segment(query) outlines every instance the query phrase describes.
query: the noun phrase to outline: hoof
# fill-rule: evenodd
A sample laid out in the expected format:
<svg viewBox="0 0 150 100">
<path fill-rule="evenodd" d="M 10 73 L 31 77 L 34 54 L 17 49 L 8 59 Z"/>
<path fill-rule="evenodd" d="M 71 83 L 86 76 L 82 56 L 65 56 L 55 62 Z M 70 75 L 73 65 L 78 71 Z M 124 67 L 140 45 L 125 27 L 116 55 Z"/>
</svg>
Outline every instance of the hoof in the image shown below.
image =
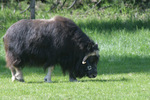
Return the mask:
<svg viewBox="0 0 150 100">
<path fill-rule="evenodd" d="M 15 79 L 20 82 L 25 82 L 24 79 Z"/>
<path fill-rule="evenodd" d="M 77 79 L 69 79 L 70 82 L 78 82 Z"/>
<path fill-rule="evenodd" d="M 47 79 L 48 78 L 44 78 L 44 82 L 51 83 L 52 83 L 52 81 Z"/>
<path fill-rule="evenodd" d="M 24 79 L 17 79 L 16 77 L 12 77 L 12 82 L 17 81 L 21 82 L 25 82 Z"/>
<path fill-rule="evenodd" d="M 17 80 L 20 82 L 25 82 L 24 79 L 19 79 L 21 80 Z"/>
</svg>

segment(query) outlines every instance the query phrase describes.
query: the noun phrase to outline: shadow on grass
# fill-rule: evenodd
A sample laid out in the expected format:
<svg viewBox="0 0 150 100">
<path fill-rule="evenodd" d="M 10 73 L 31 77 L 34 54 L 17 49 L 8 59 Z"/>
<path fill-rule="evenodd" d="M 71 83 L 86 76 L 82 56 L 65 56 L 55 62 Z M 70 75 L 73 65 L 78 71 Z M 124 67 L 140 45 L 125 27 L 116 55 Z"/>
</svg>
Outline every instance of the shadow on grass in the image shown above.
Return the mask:
<svg viewBox="0 0 150 100">
<path fill-rule="evenodd" d="M 79 81 L 77 81 L 78 83 L 84 83 L 84 82 L 118 82 L 118 81 L 129 81 L 129 79 L 126 78 L 121 78 L 121 79 L 96 79 L 96 80 L 79 80 Z M 35 81 L 34 82 L 33 81 L 30 81 L 30 82 L 24 82 L 28 84 L 43 84 L 44 83 L 47 83 L 43 81 L 36 81 L 36 82 Z M 56 84 L 56 83 L 74 83 L 74 82 L 69 82 L 69 81 L 53 81 L 52 83 L 48 83 L 48 84 Z M 76 83 L 76 82 L 75 83 Z"/>
<path fill-rule="evenodd" d="M 113 74 L 131 73 L 149 73 L 150 71 L 150 57 L 146 56 L 148 57 L 133 56 L 129 57 L 130 56 L 109 56 L 107 57 L 101 57 L 97 67 L 98 67 L 98 75 Z M 45 73 L 42 68 L 25 68 L 25 70 L 24 70 L 26 75 L 29 75 L 35 73 L 42 74 L 46 75 L 46 71 Z M 58 66 L 59 67 L 55 67 L 55 68 L 52 75 L 57 76 L 63 76 L 63 74 L 60 67 Z M 67 73 L 66 75 L 68 75 Z"/>
<path fill-rule="evenodd" d="M 39 81 L 35 82 L 29 81 L 31 82 L 25 82 L 23 83 L 32 84 L 41 84 L 46 82 L 43 81 Z"/>
<path fill-rule="evenodd" d="M 144 57 L 136 56 L 132 57 L 124 56 L 126 57 L 119 56 L 121 57 L 117 56 L 111 56 L 103 58 L 102 58 L 99 63 L 98 65 L 98 69 L 99 75 L 104 74 L 116 74 L 127 73 L 142 72 L 142 73 L 146 72 L 150 72 L 150 57 Z"/>
<path fill-rule="evenodd" d="M 131 73 L 150 73 L 150 57 L 138 57 L 140 56 L 130 57 L 114 56 L 110 56 L 108 57 L 101 57 L 100 61 L 98 65 L 98 75 L 114 74 Z M 35 67 L 31 68 L 28 67 L 23 70 L 24 75 L 33 75 L 33 73 L 43 75 L 41 74 L 46 75 L 46 72 L 41 68 L 33 68 Z M 5 67 L 5 61 L 4 59 L 0 59 L 0 73 L 3 79 L 4 78 L 5 78 L 9 76 L 11 77 L 11 73 L 8 68 Z M 53 75 L 56 76 L 63 76 L 62 72 L 60 67 L 56 67 L 54 70 Z M 92 80 L 95 81 L 114 81 L 112 80 Z M 68 75 L 67 73 L 66 75 Z"/>
<path fill-rule="evenodd" d="M 95 19 L 88 21 L 84 22 L 80 21 L 81 22 L 77 24 L 81 27 L 79 28 L 91 30 L 92 31 L 97 31 L 100 35 L 102 31 L 111 33 L 112 31 L 113 29 L 113 31 L 118 30 L 124 30 L 132 32 L 136 31 L 138 29 L 150 29 L 150 19 L 148 20 L 142 21 L 144 20 L 132 20 L 132 18 L 131 18 L 128 20 L 123 21 L 118 19 L 117 21 L 117 19 L 115 20 L 103 21 L 105 20 L 100 21 L 102 20 Z"/>
<path fill-rule="evenodd" d="M 129 81 L 129 79 L 125 78 L 121 78 L 123 79 L 107 79 L 97 80 L 99 79 L 93 80 L 82 80 L 78 82 L 111 82 L 124 81 Z"/>
</svg>

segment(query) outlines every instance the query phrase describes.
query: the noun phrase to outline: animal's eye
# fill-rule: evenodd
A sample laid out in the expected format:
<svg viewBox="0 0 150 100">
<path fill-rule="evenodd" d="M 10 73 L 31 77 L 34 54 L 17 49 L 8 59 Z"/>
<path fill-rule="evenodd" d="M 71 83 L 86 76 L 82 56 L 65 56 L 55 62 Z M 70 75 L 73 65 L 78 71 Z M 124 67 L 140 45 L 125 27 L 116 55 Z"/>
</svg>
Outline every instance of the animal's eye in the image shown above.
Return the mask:
<svg viewBox="0 0 150 100">
<path fill-rule="evenodd" d="M 90 70 L 93 68 L 91 66 L 87 66 L 87 69 Z"/>
</svg>

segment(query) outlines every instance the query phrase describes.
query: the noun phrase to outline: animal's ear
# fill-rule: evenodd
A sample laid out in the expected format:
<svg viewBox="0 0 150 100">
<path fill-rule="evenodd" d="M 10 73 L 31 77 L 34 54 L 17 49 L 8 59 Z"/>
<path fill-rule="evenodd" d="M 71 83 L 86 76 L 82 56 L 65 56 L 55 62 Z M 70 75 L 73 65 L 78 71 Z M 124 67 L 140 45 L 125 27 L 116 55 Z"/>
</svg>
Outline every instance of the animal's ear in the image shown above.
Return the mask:
<svg viewBox="0 0 150 100">
<path fill-rule="evenodd" d="M 87 45 L 87 50 L 89 51 L 93 46 L 93 45 L 90 41 Z"/>
<path fill-rule="evenodd" d="M 87 50 L 90 51 L 92 51 L 98 49 L 98 44 L 94 44 L 93 42 L 89 42 L 87 46 Z"/>
</svg>

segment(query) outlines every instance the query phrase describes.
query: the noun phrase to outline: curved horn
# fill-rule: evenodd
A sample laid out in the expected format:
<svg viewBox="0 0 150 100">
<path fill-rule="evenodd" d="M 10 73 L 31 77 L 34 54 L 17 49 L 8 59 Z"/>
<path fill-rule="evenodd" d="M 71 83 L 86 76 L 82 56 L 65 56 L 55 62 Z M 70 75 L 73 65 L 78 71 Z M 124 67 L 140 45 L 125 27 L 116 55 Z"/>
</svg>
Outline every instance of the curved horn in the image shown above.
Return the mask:
<svg viewBox="0 0 150 100">
<path fill-rule="evenodd" d="M 97 50 L 95 51 L 91 53 L 90 53 L 83 58 L 82 64 L 86 64 L 86 62 L 84 61 L 86 61 L 88 57 L 96 55 L 99 55 L 99 51 Z"/>
</svg>

